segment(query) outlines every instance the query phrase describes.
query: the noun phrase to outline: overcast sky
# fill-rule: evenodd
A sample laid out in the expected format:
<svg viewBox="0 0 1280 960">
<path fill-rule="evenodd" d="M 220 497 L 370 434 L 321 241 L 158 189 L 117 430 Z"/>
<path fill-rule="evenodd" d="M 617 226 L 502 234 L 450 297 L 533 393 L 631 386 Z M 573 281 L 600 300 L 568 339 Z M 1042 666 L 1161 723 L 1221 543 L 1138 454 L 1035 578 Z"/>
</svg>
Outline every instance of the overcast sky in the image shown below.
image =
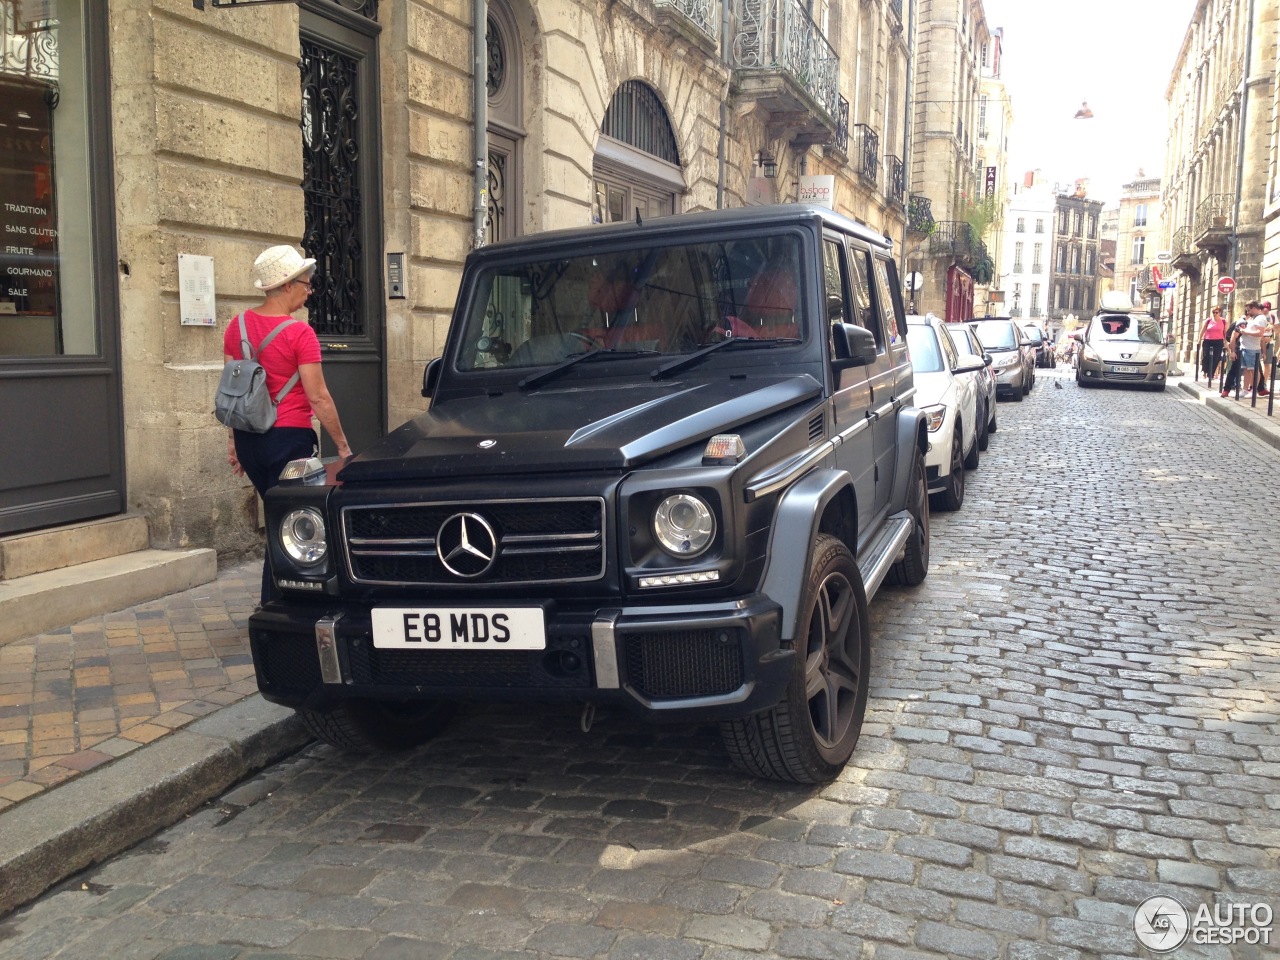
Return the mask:
<svg viewBox="0 0 1280 960">
<path fill-rule="evenodd" d="M 1134 179 L 1140 166 L 1148 176 L 1162 176 L 1168 126 L 1165 90 L 1197 0 L 1076 0 L 1066 5 L 1031 0 L 983 0 L 990 29 L 1004 28 L 1002 73 L 1015 115 L 1009 138 L 1011 180 L 1019 183 L 1025 170 L 1040 168 L 1049 184 L 1089 177 L 1089 196 L 1113 207 L 1119 200 L 1121 184 Z M 1084 100 L 1095 114 L 1093 120 L 1072 119 Z"/>
</svg>

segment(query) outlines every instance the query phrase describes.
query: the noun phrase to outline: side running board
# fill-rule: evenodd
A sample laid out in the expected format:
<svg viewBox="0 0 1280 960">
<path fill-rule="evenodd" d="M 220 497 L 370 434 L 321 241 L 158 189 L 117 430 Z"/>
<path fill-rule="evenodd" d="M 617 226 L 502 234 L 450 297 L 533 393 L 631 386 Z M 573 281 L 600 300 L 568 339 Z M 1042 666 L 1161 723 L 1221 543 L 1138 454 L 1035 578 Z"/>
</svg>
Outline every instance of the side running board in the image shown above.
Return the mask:
<svg viewBox="0 0 1280 960">
<path fill-rule="evenodd" d="M 867 546 L 858 559 L 858 563 L 868 601 L 872 599 L 887 576 L 893 564 L 899 560 L 912 529 L 912 521 L 908 512 L 904 510 L 888 519 L 876 540 Z"/>
</svg>

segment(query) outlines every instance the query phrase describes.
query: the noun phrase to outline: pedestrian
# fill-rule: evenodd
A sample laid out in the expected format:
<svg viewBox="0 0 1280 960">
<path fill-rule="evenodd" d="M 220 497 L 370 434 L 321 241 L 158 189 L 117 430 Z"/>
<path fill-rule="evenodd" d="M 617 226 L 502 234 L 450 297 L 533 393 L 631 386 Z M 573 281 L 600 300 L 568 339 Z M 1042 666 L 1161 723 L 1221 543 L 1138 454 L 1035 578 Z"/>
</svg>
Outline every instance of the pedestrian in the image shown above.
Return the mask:
<svg viewBox="0 0 1280 960">
<path fill-rule="evenodd" d="M 1245 321 L 1243 319 L 1232 324 L 1227 335 L 1225 342 L 1226 355 L 1223 362 L 1230 365 L 1224 377 L 1220 397 L 1227 398 L 1238 386 L 1240 378 L 1241 361 L 1240 356 L 1239 341 Z"/>
<path fill-rule="evenodd" d="M 1264 314 L 1258 301 L 1252 300 L 1246 306 L 1245 326 L 1239 337 L 1239 343 L 1243 388 L 1246 393 L 1252 393 L 1255 386 L 1255 374 L 1259 364 L 1264 339 L 1269 340 L 1271 335 L 1270 323 Z M 1261 396 L 1270 395 L 1264 386 L 1256 391 Z"/>
<path fill-rule="evenodd" d="M 296 372 L 300 379 L 278 403 L 275 425 L 262 434 L 239 430 L 228 430 L 228 461 L 235 476 L 247 476 L 260 496 L 277 483 L 281 472 L 290 460 L 312 456 L 318 450 L 318 438 L 312 426 L 313 413 L 333 441 L 341 459 L 352 455 L 321 368 L 321 352 L 317 336 L 309 324 L 291 317 L 309 299 L 316 260 L 302 257 L 291 245 L 279 245 L 267 249 L 254 260 L 255 287 L 263 293 L 264 301 L 257 309 L 246 309 L 242 315 L 249 343 L 266 375 L 266 385 L 273 399 Z M 224 362 L 243 358 L 239 318 L 231 321 L 224 336 Z M 263 565 L 261 600 L 264 604 L 276 595 L 271 575 L 269 550 Z M 257 345 L 281 323 L 292 319 L 260 353 Z"/>
<path fill-rule="evenodd" d="M 1270 337 L 1265 341 L 1264 376 L 1273 378 L 1276 358 L 1280 353 L 1280 321 L 1273 315 L 1271 301 L 1266 301 L 1261 305 L 1271 331 Z"/>
<path fill-rule="evenodd" d="M 1222 360 L 1226 327 L 1221 306 L 1214 306 L 1211 312 L 1211 316 L 1204 321 L 1199 336 L 1201 343 L 1201 366 L 1207 381 L 1211 384 L 1218 367 Z"/>
</svg>

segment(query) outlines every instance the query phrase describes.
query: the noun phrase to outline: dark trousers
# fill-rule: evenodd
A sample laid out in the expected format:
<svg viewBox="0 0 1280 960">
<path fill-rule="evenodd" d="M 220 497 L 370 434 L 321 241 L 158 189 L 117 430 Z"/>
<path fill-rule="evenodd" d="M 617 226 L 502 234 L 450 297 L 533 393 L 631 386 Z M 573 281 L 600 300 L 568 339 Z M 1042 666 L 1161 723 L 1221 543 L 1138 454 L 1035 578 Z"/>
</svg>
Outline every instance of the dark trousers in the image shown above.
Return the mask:
<svg viewBox="0 0 1280 960">
<path fill-rule="evenodd" d="M 1207 379 L 1211 381 L 1223 356 L 1223 341 L 1205 339 L 1202 343 L 1201 355 L 1202 367 Z"/>
<path fill-rule="evenodd" d="M 1224 380 L 1222 390 L 1224 392 L 1230 392 L 1235 390 L 1240 379 L 1241 363 L 1240 357 L 1238 356 L 1232 360 Z"/>
<path fill-rule="evenodd" d="M 261 434 L 238 430 L 234 431 L 236 453 L 240 464 L 259 495 L 265 498 L 266 491 L 276 484 L 283 469 L 292 460 L 312 456 L 319 445 L 314 429 L 294 427 L 274 427 L 265 433 Z M 269 546 L 263 564 L 261 601 L 263 605 L 278 595 L 274 587 L 270 564 Z"/>
</svg>

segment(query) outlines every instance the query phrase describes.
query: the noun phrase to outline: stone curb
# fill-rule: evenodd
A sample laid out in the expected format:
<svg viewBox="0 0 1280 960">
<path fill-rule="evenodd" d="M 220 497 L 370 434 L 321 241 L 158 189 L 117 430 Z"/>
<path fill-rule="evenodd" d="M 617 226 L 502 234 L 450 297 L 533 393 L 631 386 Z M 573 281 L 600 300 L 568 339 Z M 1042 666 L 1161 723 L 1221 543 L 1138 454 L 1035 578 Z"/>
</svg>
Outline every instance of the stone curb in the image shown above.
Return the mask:
<svg viewBox="0 0 1280 960">
<path fill-rule="evenodd" d="M 1235 400 L 1224 400 L 1215 393 L 1202 391 L 1191 381 L 1182 380 L 1177 385 L 1179 390 L 1192 396 L 1211 409 L 1221 414 L 1254 436 L 1275 448 L 1280 449 L 1280 416 L 1274 422 L 1263 413 L 1259 414 L 1246 404 L 1243 408 Z M 1259 410 L 1265 410 L 1265 398 L 1259 398 Z"/>
<path fill-rule="evenodd" d="M 31 900 L 55 884 L 90 865 L 114 855 L 180 819 L 243 778 L 300 749 L 312 739 L 292 710 L 269 703 L 256 693 L 113 762 L 12 808 L 0 816 L 0 833 L 5 838 L 0 853 L 0 916 Z"/>
</svg>

